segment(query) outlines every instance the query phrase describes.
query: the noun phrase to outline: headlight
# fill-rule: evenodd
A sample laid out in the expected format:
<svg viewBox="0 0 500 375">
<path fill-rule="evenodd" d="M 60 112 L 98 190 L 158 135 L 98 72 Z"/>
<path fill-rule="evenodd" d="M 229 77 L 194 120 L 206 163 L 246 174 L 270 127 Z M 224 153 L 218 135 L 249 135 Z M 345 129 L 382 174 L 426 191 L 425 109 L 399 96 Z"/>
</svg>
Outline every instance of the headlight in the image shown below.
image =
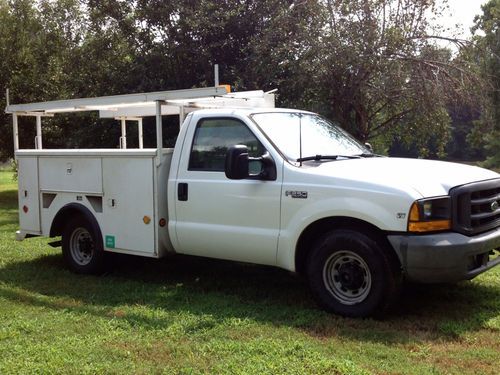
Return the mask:
<svg viewBox="0 0 500 375">
<path fill-rule="evenodd" d="M 408 227 L 408 232 L 426 232 L 446 230 L 451 229 L 451 201 L 450 197 L 440 197 L 438 198 L 434 198 L 419 200 L 414 202 L 411 207 L 409 216 Z"/>
</svg>

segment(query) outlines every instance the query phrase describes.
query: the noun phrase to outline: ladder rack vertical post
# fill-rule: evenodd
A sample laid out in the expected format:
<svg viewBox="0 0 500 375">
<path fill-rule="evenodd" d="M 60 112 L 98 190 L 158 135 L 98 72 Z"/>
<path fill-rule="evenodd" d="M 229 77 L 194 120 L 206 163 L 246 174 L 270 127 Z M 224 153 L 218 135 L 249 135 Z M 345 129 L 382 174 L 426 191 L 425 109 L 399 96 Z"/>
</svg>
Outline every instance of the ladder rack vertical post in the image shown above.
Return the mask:
<svg viewBox="0 0 500 375">
<path fill-rule="evenodd" d="M 215 87 L 219 86 L 219 66 L 218 64 L 214 64 L 214 85 Z"/>
<path fill-rule="evenodd" d="M 37 133 L 35 140 L 36 149 L 42 149 L 42 138 L 41 121 L 41 117 L 42 116 L 38 115 L 36 117 L 36 135 Z"/>
<path fill-rule="evenodd" d="M 161 107 L 162 103 L 160 100 L 156 100 L 156 127 L 157 149 L 157 159 L 156 163 L 158 167 L 161 163 L 162 151 L 163 144 L 162 139 L 162 120 Z"/>
<path fill-rule="evenodd" d="M 139 118 L 138 121 L 138 135 L 139 149 L 143 149 L 143 122 L 142 118 Z"/>
<path fill-rule="evenodd" d="M 13 129 L 14 147 L 14 152 L 18 150 L 19 149 L 19 145 L 18 126 L 18 117 L 16 113 L 13 113 Z"/>
<path fill-rule="evenodd" d="M 126 121 L 125 117 L 122 117 L 121 120 L 121 137 L 120 148 L 125 149 L 127 149 L 126 132 Z"/>
</svg>

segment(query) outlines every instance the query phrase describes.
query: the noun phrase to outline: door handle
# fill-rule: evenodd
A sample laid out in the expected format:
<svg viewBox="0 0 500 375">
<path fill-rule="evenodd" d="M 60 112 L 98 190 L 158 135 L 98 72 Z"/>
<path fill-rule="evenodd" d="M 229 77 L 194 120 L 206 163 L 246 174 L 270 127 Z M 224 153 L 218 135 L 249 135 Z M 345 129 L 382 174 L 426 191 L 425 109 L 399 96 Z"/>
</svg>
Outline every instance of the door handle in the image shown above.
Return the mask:
<svg viewBox="0 0 500 375">
<path fill-rule="evenodd" d="M 186 183 L 178 183 L 178 200 L 181 201 L 187 201 L 188 199 L 188 184 Z"/>
</svg>

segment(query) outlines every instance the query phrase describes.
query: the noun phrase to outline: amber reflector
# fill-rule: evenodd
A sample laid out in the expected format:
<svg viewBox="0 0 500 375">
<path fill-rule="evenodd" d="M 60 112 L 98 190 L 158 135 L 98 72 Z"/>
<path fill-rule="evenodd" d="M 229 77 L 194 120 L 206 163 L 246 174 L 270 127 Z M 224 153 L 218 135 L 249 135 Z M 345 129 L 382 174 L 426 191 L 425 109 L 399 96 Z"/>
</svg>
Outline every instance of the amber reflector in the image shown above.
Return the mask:
<svg viewBox="0 0 500 375">
<path fill-rule="evenodd" d="M 221 84 L 217 87 L 224 87 L 226 89 L 227 93 L 230 93 L 231 91 L 231 86 L 228 84 Z"/>
<path fill-rule="evenodd" d="M 151 220 L 149 216 L 144 216 L 143 219 L 143 221 L 145 224 L 149 224 Z"/>
</svg>

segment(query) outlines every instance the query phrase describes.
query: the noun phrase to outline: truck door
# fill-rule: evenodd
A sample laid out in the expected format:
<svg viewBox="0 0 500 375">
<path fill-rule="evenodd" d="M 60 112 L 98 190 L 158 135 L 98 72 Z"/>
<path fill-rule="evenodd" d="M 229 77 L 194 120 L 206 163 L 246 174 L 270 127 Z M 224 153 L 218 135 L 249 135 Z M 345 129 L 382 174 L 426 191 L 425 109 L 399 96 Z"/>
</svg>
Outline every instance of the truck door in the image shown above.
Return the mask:
<svg viewBox="0 0 500 375">
<path fill-rule="evenodd" d="M 233 145 L 242 144 L 247 146 L 251 157 L 260 156 L 266 152 L 260 141 L 242 121 L 234 118 L 221 118 L 207 117 L 199 120 L 196 126 L 188 130 L 179 166 L 176 184 L 176 223 L 175 227 L 180 253 L 265 264 L 275 265 L 280 221 L 280 201 L 282 178 L 281 167 L 277 164 L 278 176 L 275 181 L 266 181 L 251 179 L 231 180 L 226 177 L 224 171 L 226 150 Z"/>
</svg>

